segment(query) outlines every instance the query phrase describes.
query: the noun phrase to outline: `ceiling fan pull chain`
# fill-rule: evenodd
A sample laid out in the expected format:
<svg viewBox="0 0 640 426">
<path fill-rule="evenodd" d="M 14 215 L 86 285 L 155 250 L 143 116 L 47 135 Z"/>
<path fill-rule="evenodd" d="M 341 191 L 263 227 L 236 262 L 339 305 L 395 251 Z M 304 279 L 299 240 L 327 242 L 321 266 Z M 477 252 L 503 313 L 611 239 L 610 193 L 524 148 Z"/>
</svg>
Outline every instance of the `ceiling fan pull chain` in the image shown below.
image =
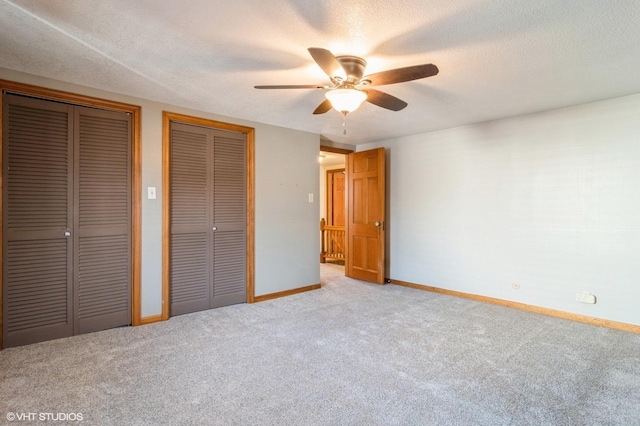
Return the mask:
<svg viewBox="0 0 640 426">
<path fill-rule="evenodd" d="M 347 113 L 345 112 L 343 112 L 343 135 L 345 135 L 347 134 L 346 127 L 346 119 Z"/>
</svg>

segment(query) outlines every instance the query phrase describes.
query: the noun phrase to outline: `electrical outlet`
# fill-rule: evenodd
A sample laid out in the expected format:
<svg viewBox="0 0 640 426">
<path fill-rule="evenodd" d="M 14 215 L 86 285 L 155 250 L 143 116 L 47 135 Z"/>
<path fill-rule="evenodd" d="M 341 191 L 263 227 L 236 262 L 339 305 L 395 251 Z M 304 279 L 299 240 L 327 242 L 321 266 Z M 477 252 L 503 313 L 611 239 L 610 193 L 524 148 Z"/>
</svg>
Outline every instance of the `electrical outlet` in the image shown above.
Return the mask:
<svg viewBox="0 0 640 426">
<path fill-rule="evenodd" d="M 576 294 L 576 300 L 579 302 L 587 304 L 595 304 L 596 302 L 596 296 L 588 292 L 579 292 L 577 293 Z"/>
</svg>

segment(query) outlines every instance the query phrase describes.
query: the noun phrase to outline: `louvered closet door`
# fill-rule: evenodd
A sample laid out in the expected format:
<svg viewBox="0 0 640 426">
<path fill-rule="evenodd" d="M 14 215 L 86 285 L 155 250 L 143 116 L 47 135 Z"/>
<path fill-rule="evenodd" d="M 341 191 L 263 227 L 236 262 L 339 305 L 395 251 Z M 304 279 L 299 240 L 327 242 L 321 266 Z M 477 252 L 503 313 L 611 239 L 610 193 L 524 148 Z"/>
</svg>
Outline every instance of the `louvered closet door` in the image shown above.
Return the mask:
<svg viewBox="0 0 640 426">
<path fill-rule="evenodd" d="M 76 161 L 75 186 L 77 205 L 74 228 L 75 260 L 74 280 L 76 284 L 75 298 L 75 330 L 77 334 L 131 324 L 131 271 L 130 267 L 131 251 L 131 202 L 130 198 L 131 178 L 131 152 L 130 148 L 131 132 L 131 117 L 125 113 L 81 107 L 75 107 L 75 147 Z"/>
<path fill-rule="evenodd" d="M 171 123 L 171 163 L 170 168 L 171 218 L 170 263 L 171 315 L 175 315 L 238 303 L 246 302 L 246 140 L 244 134 L 176 123 Z"/>
<path fill-rule="evenodd" d="M 72 130 L 72 106 L 10 95 L 5 95 L 3 105 L 3 165 L 5 180 L 3 207 L 3 340 L 5 348 L 73 335 L 72 284 L 73 239 L 65 235 L 72 230 L 73 189 L 72 185 L 73 163 L 71 138 Z"/>
<path fill-rule="evenodd" d="M 233 132 L 213 131 L 213 188 L 212 207 L 213 215 L 212 220 L 214 231 L 212 259 L 214 284 L 211 303 L 212 308 L 246 302 L 246 164 L 245 156 L 246 150 L 246 138 L 244 134 Z"/>
<path fill-rule="evenodd" d="M 208 195 L 211 191 L 210 183 L 211 177 L 208 173 L 208 159 L 210 155 L 211 143 L 208 129 L 176 123 L 171 123 L 170 203 L 171 225 L 170 254 L 170 279 L 171 315 L 178 315 L 210 308 L 211 277 L 209 258 L 209 248 L 211 244 L 211 228 L 209 221 Z"/>
<path fill-rule="evenodd" d="M 3 107 L 3 170 L 6 177 L 3 203 L 3 340 L 6 347 L 25 344 L 130 324 L 131 320 L 131 148 L 131 123 L 129 114 L 83 107 L 6 94 Z"/>
</svg>

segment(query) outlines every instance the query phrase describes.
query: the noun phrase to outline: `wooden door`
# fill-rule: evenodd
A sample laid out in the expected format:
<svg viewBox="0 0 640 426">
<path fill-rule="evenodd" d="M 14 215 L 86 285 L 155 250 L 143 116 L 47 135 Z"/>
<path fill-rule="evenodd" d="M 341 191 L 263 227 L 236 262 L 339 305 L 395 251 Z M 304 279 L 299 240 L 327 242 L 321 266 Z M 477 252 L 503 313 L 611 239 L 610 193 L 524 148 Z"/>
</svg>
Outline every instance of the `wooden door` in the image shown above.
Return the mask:
<svg viewBox="0 0 640 426">
<path fill-rule="evenodd" d="M 327 225 L 332 226 L 345 226 L 345 169 L 337 169 L 333 170 L 327 170 Z"/>
<path fill-rule="evenodd" d="M 347 265 L 345 271 L 346 276 L 380 284 L 384 284 L 385 274 L 384 266 L 385 252 L 385 155 L 384 147 L 372 150 L 352 153 L 347 156 L 347 184 L 346 189 L 347 207 L 347 221 L 346 225 L 347 243 Z"/>
</svg>

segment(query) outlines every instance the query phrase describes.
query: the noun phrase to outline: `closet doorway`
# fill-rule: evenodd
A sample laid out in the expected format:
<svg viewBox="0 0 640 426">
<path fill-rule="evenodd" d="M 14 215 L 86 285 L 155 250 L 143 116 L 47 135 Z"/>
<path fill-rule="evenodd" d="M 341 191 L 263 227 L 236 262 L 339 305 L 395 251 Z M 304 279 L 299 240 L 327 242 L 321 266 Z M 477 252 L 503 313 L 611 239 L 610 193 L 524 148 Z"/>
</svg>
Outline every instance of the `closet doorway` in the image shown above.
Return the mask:
<svg viewBox="0 0 640 426">
<path fill-rule="evenodd" d="M 253 129 L 214 121 L 164 112 L 164 212 L 163 307 L 163 318 L 212 308 L 254 301 L 253 271 Z"/>
<path fill-rule="evenodd" d="M 137 235 L 139 222 L 136 197 L 139 171 L 134 160 L 138 153 L 137 123 L 139 108 L 13 83 L 1 82 L 15 90 L 3 89 L 2 120 L 3 124 L 2 153 L 3 203 L 2 310 L 3 346 L 9 347 L 139 323 L 138 262 L 139 248 Z M 121 110 L 101 109 L 101 105 L 116 106 Z M 76 104 L 73 100 L 83 101 L 92 107 Z M 46 99 L 33 96 L 40 93 L 47 94 Z"/>
</svg>

